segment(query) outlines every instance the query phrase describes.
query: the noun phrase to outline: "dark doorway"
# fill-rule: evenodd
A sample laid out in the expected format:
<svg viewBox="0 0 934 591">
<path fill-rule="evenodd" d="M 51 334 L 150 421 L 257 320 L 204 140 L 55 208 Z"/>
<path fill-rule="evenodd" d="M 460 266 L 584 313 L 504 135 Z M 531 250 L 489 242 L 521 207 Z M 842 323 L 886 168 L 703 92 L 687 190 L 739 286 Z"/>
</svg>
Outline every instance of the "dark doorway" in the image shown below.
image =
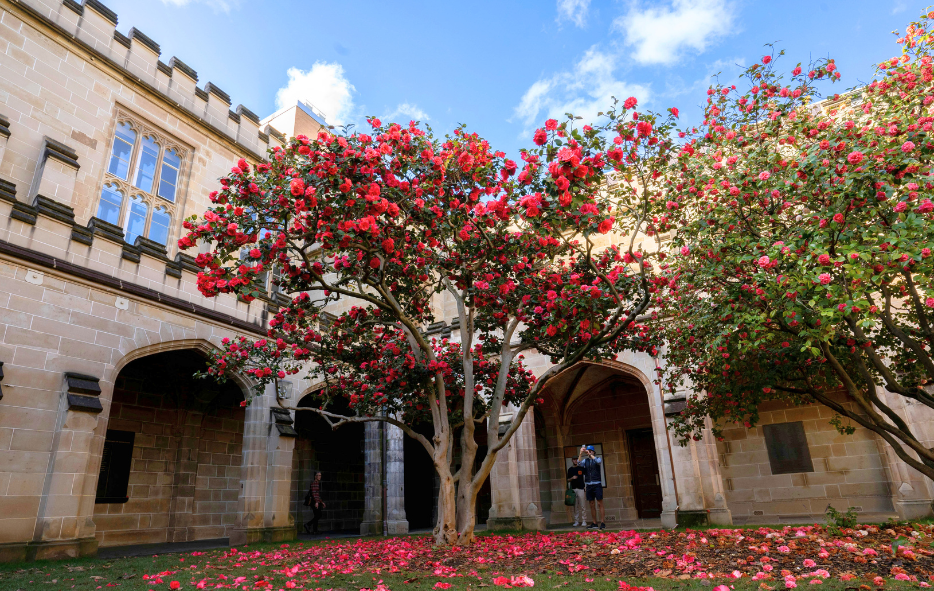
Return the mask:
<svg viewBox="0 0 934 591">
<path fill-rule="evenodd" d="M 436 472 L 431 458 L 427 451 L 420 442 L 407 435 L 404 438 L 404 490 L 405 494 L 404 503 L 406 515 L 410 531 L 422 529 L 432 529 L 435 525 L 434 519 L 436 515 L 437 497 L 437 484 Z M 416 425 L 414 429 L 431 440 L 432 429 L 430 425 Z"/>
<path fill-rule="evenodd" d="M 295 426 L 298 435 L 293 454 L 292 483 L 292 509 L 299 532 L 313 516 L 312 509 L 303 505 L 303 500 L 316 471 L 322 472 L 321 496 L 326 505 L 318 529 L 325 532 L 358 531 L 364 513 L 364 425 L 360 423 L 345 424 L 334 431 L 321 416 L 311 411 L 300 411 L 296 413 Z M 327 408 L 331 412 L 342 414 L 352 414 L 345 398 L 335 398 Z M 298 407 L 318 406 L 320 400 L 309 394 L 300 400 Z"/>
<path fill-rule="evenodd" d="M 662 493 L 660 485 L 659 474 L 654 438 L 652 428 L 626 431 L 629 446 L 632 481 L 637 512 L 640 518 L 652 518 L 660 516 L 662 507 Z"/>
</svg>

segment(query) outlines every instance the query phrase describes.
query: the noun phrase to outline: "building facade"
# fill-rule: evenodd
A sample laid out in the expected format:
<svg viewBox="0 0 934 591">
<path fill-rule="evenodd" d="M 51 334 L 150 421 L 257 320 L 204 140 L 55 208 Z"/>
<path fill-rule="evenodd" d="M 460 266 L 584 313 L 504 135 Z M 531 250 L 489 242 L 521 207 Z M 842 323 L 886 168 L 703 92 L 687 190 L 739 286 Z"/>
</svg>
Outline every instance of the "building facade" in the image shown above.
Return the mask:
<svg viewBox="0 0 934 591">
<path fill-rule="evenodd" d="M 192 376 L 223 337 L 261 335 L 279 300 L 275 293 L 248 303 L 229 296 L 205 299 L 196 291 L 197 266 L 175 246 L 184 218 L 204 212 L 215 183 L 242 157 L 253 163 L 291 134 L 313 134 L 325 123 L 321 115 L 304 102 L 261 119 L 176 57 L 165 60 L 158 44 L 136 28 L 118 32 L 118 16 L 97 0 L 0 0 L 0 561 L 88 555 L 105 546 L 223 539 L 232 544 L 293 538 L 310 516 L 301 501 L 316 470 L 324 473 L 325 530 L 399 533 L 433 524 L 431 467 L 398 429 L 371 423 L 332 432 L 312 414 L 281 411 L 272 392 L 240 406 L 251 383 L 243 378 L 220 384 Z M 611 364 L 582 363 L 558 377 L 497 462 L 481 501 L 481 517 L 492 527 L 541 528 L 570 522 L 563 503 L 565 467 L 580 444 L 597 444 L 604 458 L 608 526 L 671 525 L 691 519 L 712 524 L 820 520 L 826 506 L 856 507 L 867 517 L 930 515 L 934 488 L 865 429 L 844 437 L 829 427 L 827 408 L 763 408 L 761 427 L 728 429 L 722 442 L 708 437 L 681 448 L 669 435 L 666 421 L 680 410 L 684 396 L 664 397 L 654 384 L 655 360 L 635 352 Z M 929 445 L 934 445 L 930 415 L 904 406 L 898 408 Z M 456 307 L 441 294 L 435 303 L 444 321 L 425 330 L 447 332 Z M 310 403 L 297 386 L 284 394 L 295 407 Z M 548 360 L 533 353 L 525 362 L 540 373 Z"/>
</svg>

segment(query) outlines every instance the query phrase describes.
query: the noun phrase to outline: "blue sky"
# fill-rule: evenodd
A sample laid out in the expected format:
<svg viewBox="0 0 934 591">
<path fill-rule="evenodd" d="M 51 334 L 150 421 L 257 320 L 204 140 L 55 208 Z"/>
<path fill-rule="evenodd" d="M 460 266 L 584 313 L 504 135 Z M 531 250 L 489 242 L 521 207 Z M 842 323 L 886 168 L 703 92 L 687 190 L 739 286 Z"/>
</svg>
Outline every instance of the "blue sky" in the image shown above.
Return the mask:
<svg viewBox="0 0 934 591">
<path fill-rule="evenodd" d="M 441 136 L 462 122 L 511 155 L 530 142 L 530 132 L 548 117 L 570 110 L 587 117 L 608 106 L 611 94 L 623 99 L 632 94 L 651 110 L 679 107 L 683 123 L 696 123 L 711 75 L 721 71 L 721 81 L 733 80 L 741 67 L 760 58 L 768 41 L 786 50 L 785 69 L 817 57 L 834 57 L 843 75 L 841 90 L 871 78 L 871 65 L 898 52 L 891 32 L 917 16 L 930 0 L 809 0 L 805 1 L 721 0 L 489 0 L 422 2 L 410 0 L 264 1 L 228 0 L 104 0 L 119 16 L 118 29 L 125 33 L 134 26 L 161 44 L 163 62 L 175 55 L 198 71 L 201 85 L 209 80 L 262 117 L 300 97 L 321 109 L 332 123 L 364 123 L 367 114 L 406 122 L 413 117 L 428 122 Z"/>
</svg>

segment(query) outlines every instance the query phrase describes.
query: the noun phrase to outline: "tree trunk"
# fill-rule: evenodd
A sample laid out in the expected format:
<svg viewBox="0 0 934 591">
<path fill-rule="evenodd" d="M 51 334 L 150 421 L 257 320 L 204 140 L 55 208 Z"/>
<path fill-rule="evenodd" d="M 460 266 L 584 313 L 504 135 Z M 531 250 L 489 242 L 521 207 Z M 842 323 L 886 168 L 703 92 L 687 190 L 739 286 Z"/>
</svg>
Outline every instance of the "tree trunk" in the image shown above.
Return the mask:
<svg viewBox="0 0 934 591">
<path fill-rule="evenodd" d="M 458 536 L 456 524 L 456 498 L 454 480 L 451 473 L 449 464 L 444 461 L 434 463 L 440 479 L 440 485 L 438 499 L 438 519 L 434 533 L 434 542 L 436 546 L 451 546 L 455 544 Z"/>
</svg>

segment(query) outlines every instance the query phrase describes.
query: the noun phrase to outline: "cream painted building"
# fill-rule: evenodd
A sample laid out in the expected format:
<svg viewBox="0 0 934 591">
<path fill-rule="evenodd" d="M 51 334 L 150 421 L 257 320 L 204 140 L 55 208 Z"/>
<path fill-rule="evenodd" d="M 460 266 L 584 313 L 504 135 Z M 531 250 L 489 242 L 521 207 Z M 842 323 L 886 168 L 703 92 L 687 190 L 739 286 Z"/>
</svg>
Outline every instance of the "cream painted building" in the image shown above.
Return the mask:
<svg viewBox="0 0 934 591">
<path fill-rule="evenodd" d="M 197 292 L 194 260 L 175 249 L 182 219 L 207 209 L 209 191 L 240 157 L 255 162 L 289 135 L 316 132 L 325 121 L 311 106 L 301 102 L 262 120 L 176 57 L 164 59 L 158 44 L 136 28 L 118 30 L 118 16 L 97 0 L 0 0 L 0 561 L 91 555 L 100 547 L 200 540 L 246 541 L 292 539 L 309 516 L 300 501 L 315 470 L 324 472 L 325 529 L 400 532 L 432 526 L 433 489 L 427 455 L 394 429 L 368 424 L 332 432 L 311 414 L 276 411 L 272 392 L 241 408 L 247 379 L 220 385 L 191 377 L 209 351 L 224 337 L 263 335 L 266 318 L 278 306 L 275 295 L 247 303 L 228 296 L 206 299 Z M 681 447 L 671 440 L 665 426 L 684 399 L 663 397 L 653 383 L 655 360 L 635 353 L 612 364 L 581 364 L 559 377 L 496 464 L 488 489 L 481 493 L 480 518 L 493 527 L 539 528 L 571 522 L 563 506 L 567 460 L 581 444 L 598 444 L 604 458 L 608 527 L 703 521 L 714 523 L 818 521 L 829 502 L 839 509 L 855 506 L 867 517 L 930 515 L 934 488 L 867 431 L 841 437 L 828 424 L 829 413 L 822 407 L 764 409 L 762 427 L 729 429 L 722 443 L 709 438 Z M 930 414 L 898 408 L 932 446 Z M 436 303 L 446 321 L 425 328 L 430 333 L 449 332 L 454 306 L 441 295 Z M 526 360 L 539 373 L 548 367 L 547 360 L 533 353 Z M 289 404 L 309 404 L 296 387 Z"/>
</svg>

